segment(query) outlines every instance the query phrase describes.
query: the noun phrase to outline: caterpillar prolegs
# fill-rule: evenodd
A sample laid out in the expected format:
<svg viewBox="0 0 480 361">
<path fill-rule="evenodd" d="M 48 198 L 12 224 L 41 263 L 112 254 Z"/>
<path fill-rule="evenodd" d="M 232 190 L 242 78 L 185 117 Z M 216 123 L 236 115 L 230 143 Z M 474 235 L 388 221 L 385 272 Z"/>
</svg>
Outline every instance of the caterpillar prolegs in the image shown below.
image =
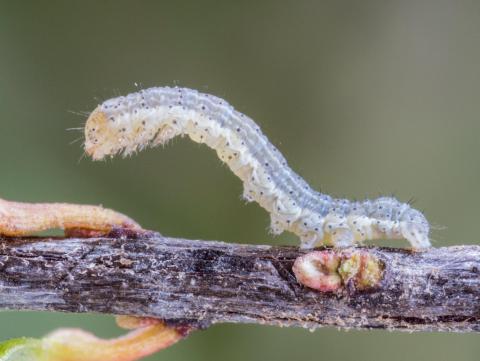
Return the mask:
<svg viewBox="0 0 480 361">
<path fill-rule="evenodd" d="M 195 142 L 204 143 L 216 151 L 219 157 L 242 180 L 244 189 L 243 196 L 247 201 L 256 201 L 271 214 L 271 229 L 274 234 L 279 234 L 286 230 L 300 236 L 302 248 L 311 248 L 322 243 L 339 247 L 347 247 L 366 240 L 385 239 L 407 239 L 415 249 L 430 247 L 429 224 L 421 212 L 391 197 L 381 197 L 376 199 L 352 202 L 346 199 L 337 199 L 314 190 L 297 174 L 290 168 L 281 153 L 271 144 L 255 122 L 247 116 L 237 111 L 223 99 L 187 88 L 155 87 L 108 100 L 99 105 L 90 115 L 85 125 L 85 150 L 95 161 L 120 153 L 127 155 L 147 147 L 163 144 L 177 135 L 187 135 Z"/>
</svg>

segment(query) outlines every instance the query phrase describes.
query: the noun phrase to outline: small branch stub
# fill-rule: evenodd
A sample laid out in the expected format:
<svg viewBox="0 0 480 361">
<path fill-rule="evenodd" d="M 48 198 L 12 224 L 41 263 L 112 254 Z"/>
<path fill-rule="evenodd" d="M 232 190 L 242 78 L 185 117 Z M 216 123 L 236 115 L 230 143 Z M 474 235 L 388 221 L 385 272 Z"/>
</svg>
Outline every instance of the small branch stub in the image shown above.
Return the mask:
<svg viewBox="0 0 480 361">
<path fill-rule="evenodd" d="M 381 280 L 384 266 L 380 260 L 366 250 L 336 250 L 313 251 L 297 258 L 292 268 L 298 282 L 310 288 L 323 292 L 333 292 L 341 290 L 344 287 L 349 287 L 350 289 L 365 290 L 372 288 L 378 285 Z"/>
</svg>

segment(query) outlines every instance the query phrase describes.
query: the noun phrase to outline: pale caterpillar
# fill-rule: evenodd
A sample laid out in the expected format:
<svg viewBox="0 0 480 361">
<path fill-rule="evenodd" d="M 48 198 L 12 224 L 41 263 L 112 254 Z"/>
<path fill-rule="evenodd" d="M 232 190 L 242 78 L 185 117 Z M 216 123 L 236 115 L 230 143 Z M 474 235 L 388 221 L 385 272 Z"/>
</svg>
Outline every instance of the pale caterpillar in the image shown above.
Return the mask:
<svg viewBox="0 0 480 361">
<path fill-rule="evenodd" d="M 243 182 L 245 201 L 256 201 L 271 214 L 271 231 L 276 235 L 286 230 L 300 236 L 302 248 L 311 248 L 321 243 L 341 247 L 347 247 L 366 240 L 386 239 L 407 239 L 415 249 L 430 247 L 429 224 L 421 212 L 391 197 L 384 197 L 356 202 L 345 199 L 336 199 L 313 190 L 302 178 L 289 168 L 285 159 L 269 141 L 254 121 L 236 110 L 225 101 L 215 96 L 184 88 L 156 87 L 107 100 L 98 106 L 90 115 L 85 125 L 85 152 L 96 160 L 119 153 L 127 155 L 147 147 L 163 144 L 177 135 L 187 135 L 195 142 L 204 143 L 215 150 L 220 158 Z"/>
</svg>

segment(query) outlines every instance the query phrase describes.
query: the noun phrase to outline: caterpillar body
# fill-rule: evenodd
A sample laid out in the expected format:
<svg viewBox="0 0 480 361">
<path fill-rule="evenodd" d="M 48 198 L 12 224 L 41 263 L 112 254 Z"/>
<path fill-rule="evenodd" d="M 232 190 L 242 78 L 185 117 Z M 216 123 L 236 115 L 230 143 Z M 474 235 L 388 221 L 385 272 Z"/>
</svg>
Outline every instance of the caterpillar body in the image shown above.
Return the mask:
<svg viewBox="0 0 480 361">
<path fill-rule="evenodd" d="M 355 201 L 334 198 L 314 190 L 297 174 L 290 168 L 281 153 L 271 144 L 255 122 L 247 116 L 237 111 L 224 100 L 212 95 L 201 93 L 193 89 L 174 87 L 155 87 L 107 100 L 98 106 L 90 115 L 85 125 L 85 152 L 95 160 L 121 153 L 128 155 L 149 146 L 164 144 L 177 135 L 187 135 L 195 142 L 204 143 L 215 150 L 222 161 L 242 180 L 244 189 L 243 196 L 246 201 L 256 201 L 271 214 L 271 230 L 275 235 L 287 230 L 300 236 L 302 248 L 310 248 L 322 244 L 346 247 L 368 240 L 383 239 L 407 239 L 415 249 L 430 247 L 429 224 L 421 212 L 391 197 L 381 197 L 373 200 Z"/>
</svg>

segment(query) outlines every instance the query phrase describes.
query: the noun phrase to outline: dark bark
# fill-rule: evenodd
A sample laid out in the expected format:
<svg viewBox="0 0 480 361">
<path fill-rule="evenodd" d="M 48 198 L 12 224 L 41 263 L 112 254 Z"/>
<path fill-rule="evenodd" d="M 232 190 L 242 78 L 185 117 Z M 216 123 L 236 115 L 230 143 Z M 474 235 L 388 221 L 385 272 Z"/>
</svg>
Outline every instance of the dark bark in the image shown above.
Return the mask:
<svg viewBox="0 0 480 361">
<path fill-rule="evenodd" d="M 19 309 L 76 312 L 93 312 L 158 317 L 170 323 L 206 327 L 212 323 L 227 322 L 255 323 L 313 328 L 326 325 L 349 328 L 374 328 L 416 331 L 480 331 L 480 246 L 463 246 L 431 249 L 425 252 L 414 253 L 406 250 L 385 248 L 367 248 L 385 264 L 384 276 L 378 287 L 367 291 L 361 291 L 346 287 L 336 293 L 323 293 L 308 289 L 297 282 L 292 272 L 292 265 L 296 257 L 303 253 L 296 248 L 230 244 L 207 241 L 197 241 L 168 238 L 157 235 L 129 236 L 119 234 L 106 238 L 84 239 L 71 238 L 63 239 L 44 238 L 0 239 L 0 309 Z"/>
</svg>

